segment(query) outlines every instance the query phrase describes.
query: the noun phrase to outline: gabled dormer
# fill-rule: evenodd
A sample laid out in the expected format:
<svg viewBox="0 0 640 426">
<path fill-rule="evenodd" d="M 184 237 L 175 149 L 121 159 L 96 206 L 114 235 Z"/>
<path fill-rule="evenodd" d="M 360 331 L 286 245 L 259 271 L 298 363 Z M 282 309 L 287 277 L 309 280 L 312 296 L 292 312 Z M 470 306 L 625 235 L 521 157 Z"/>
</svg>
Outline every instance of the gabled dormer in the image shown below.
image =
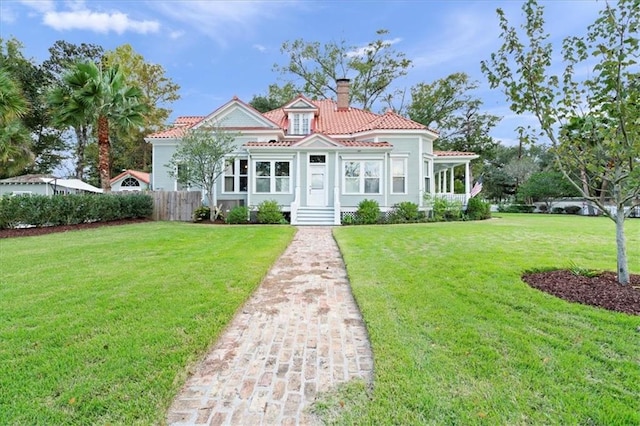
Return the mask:
<svg viewBox="0 0 640 426">
<path fill-rule="evenodd" d="M 309 100 L 300 94 L 299 96 L 289 103 L 284 106 L 283 109 L 287 117 L 288 126 L 287 131 L 288 135 L 293 136 L 305 136 L 311 134 L 315 125 L 314 121 L 318 114 L 319 108 Z"/>
</svg>

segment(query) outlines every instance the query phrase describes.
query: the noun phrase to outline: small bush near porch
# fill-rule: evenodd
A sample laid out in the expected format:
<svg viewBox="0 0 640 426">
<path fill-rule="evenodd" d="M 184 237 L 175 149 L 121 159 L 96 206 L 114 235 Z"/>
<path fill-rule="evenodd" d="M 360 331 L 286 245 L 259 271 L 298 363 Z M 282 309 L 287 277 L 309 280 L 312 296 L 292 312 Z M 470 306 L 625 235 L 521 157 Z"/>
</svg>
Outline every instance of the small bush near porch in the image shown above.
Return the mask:
<svg viewBox="0 0 640 426">
<path fill-rule="evenodd" d="M 0 424 L 102 424 L 161 424 L 172 399 L 192 365 L 203 355 L 293 237 L 294 229 L 290 227 L 210 227 L 186 223 L 154 222 L 13 239 L 0 239 Z"/>
<path fill-rule="evenodd" d="M 640 317 L 566 302 L 530 287 L 520 279 L 524 271 L 539 268 L 568 268 L 572 265 L 602 270 L 616 269 L 616 250 L 613 227 L 608 219 L 565 215 L 541 215 L 503 214 L 489 221 L 385 226 L 339 227 L 333 232 L 342 250 L 354 293 L 371 337 L 374 357 L 374 388 L 368 391 L 362 383 L 353 383 L 332 394 L 324 395 L 314 408 L 328 423 L 351 424 L 573 424 L 640 425 L 640 354 Z M 640 222 L 628 220 L 627 227 L 630 272 L 640 274 Z"/>
</svg>

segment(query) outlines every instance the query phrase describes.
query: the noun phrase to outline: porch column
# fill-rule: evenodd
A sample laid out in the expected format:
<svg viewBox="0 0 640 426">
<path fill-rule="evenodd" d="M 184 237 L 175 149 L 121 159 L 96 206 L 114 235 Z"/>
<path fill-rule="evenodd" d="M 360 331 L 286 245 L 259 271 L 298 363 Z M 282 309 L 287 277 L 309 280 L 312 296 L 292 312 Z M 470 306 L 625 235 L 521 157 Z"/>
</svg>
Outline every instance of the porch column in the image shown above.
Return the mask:
<svg viewBox="0 0 640 426">
<path fill-rule="evenodd" d="M 468 198 L 470 191 L 470 165 L 468 161 L 466 164 L 465 162 L 465 199 Z"/>
<path fill-rule="evenodd" d="M 450 186 L 449 191 L 452 195 L 455 191 L 454 182 L 454 175 L 455 177 L 454 171 L 454 167 L 451 167 L 450 172 L 450 177 L 449 175 L 450 181 Z"/>
</svg>

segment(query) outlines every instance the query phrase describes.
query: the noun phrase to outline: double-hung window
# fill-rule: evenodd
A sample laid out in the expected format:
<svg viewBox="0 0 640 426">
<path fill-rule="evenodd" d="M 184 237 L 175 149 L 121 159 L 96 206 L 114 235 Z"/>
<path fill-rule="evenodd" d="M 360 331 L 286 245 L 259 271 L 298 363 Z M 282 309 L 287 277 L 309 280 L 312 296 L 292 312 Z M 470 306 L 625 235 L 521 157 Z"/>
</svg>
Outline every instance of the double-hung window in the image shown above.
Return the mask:
<svg viewBox="0 0 640 426">
<path fill-rule="evenodd" d="M 343 183 L 344 193 L 349 194 L 379 194 L 381 191 L 381 178 L 382 162 L 377 160 L 372 160 L 368 161 L 344 161 Z"/>
<path fill-rule="evenodd" d="M 407 191 L 407 162 L 406 158 L 391 158 L 392 166 L 392 185 L 391 192 L 395 194 L 405 194 Z"/>
<path fill-rule="evenodd" d="M 226 161 L 226 165 L 224 173 L 224 192 L 228 193 L 247 192 L 248 184 L 248 159 L 230 159 Z"/>
<path fill-rule="evenodd" d="M 310 132 L 310 115 L 305 113 L 295 113 L 291 114 L 291 118 L 292 116 L 290 133 L 294 135 L 308 135 Z"/>
<path fill-rule="evenodd" d="M 255 191 L 258 193 L 290 193 L 290 181 L 291 161 L 278 161 L 273 160 L 269 161 L 255 161 Z"/>
</svg>

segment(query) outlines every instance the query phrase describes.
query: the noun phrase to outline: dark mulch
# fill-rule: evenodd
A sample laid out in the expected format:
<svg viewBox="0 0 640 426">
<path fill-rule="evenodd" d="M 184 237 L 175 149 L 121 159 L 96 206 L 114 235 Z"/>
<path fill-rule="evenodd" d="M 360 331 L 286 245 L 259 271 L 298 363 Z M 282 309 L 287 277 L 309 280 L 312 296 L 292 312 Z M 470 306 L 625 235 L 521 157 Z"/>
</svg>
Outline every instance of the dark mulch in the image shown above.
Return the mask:
<svg viewBox="0 0 640 426">
<path fill-rule="evenodd" d="M 631 275 L 630 285 L 623 286 L 618 284 L 616 274 L 609 272 L 604 272 L 595 277 L 588 277 L 575 274 L 569 270 L 557 270 L 544 272 L 528 273 L 523 276 L 523 280 L 532 287 L 568 301 L 584 304 L 633 315 L 640 315 L 640 275 Z"/>
<path fill-rule="evenodd" d="M 0 229 L 0 239 L 4 238 L 8 238 L 32 236 L 42 235 L 54 233 L 96 228 L 106 226 L 112 226 L 128 224 L 142 223 L 150 221 L 149 219 L 123 219 L 113 221 L 85 223 L 74 225 L 68 225 L 44 227 L 23 228 L 17 229 Z"/>
</svg>

